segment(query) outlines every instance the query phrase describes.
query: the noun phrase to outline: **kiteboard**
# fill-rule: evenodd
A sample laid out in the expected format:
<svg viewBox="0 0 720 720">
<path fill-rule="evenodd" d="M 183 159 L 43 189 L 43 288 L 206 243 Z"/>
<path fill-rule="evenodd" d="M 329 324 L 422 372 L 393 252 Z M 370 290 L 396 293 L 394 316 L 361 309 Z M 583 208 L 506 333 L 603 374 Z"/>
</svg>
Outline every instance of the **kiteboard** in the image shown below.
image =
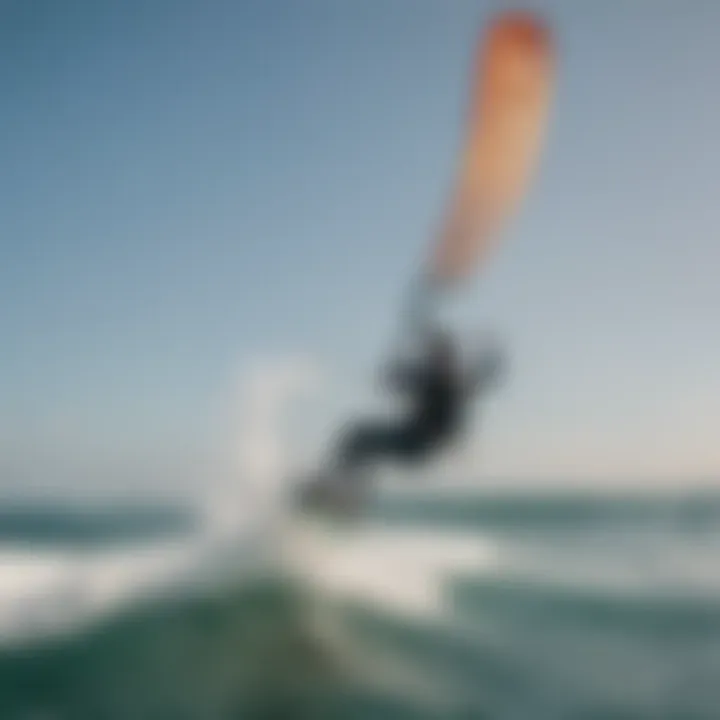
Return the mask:
<svg viewBox="0 0 720 720">
<path fill-rule="evenodd" d="M 293 500 L 293 505 L 305 518 L 326 524 L 347 526 L 362 517 L 368 499 L 356 485 L 346 479 L 340 478 L 329 474 L 317 473 L 313 476 L 304 478 L 297 484 Z"/>
</svg>

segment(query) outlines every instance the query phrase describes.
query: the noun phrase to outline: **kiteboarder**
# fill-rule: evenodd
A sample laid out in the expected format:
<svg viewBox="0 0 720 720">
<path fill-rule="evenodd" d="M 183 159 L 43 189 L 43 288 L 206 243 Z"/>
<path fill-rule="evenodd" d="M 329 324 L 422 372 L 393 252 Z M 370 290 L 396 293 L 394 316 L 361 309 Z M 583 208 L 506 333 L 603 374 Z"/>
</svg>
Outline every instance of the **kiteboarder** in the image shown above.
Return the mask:
<svg viewBox="0 0 720 720">
<path fill-rule="evenodd" d="M 398 421 L 374 421 L 356 424 L 345 433 L 339 449 L 338 464 L 344 473 L 355 470 L 376 459 L 389 458 L 412 461 L 426 459 L 433 451 L 446 447 L 462 429 L 470 400 L 482 389 L 487 389 L 497 378 L 501 365 L 499 354 L 487 352 L 469 373 L 464 373 L 461 368 L 459 354 L 449 333 L 438 329 L 429 336 L 424 357 L 414 363 L 398 363 L 390 368 L 386 378 L 389 386 L 409 396 L 410 411 Z"/>
<path fill-rule="evenodd" d="M 504 365 L 502 354 L 496 349 L 485 349 L 468 373 L 462 370 L 458 349 L 450 334 L 437 328 L 427 333 L 421 358 L 414 362 L 394 363 L 385 374 L 385 386 L 404 395 L 410 403 L 407 411 L 398 419 L 374 419 L 354 422 L 343 430 L 326 471 L 320 480 L 308 488 L 311 498 L 338 490 L 341 494 L 347 491 L 353 495 L 366 489 L 371 469 L 386 460 L 407 465 L 427 460 L 448 447 L 461 435 L 467 424 L 468 411 L 472 400 L 497 385 Z"/>
</svg>

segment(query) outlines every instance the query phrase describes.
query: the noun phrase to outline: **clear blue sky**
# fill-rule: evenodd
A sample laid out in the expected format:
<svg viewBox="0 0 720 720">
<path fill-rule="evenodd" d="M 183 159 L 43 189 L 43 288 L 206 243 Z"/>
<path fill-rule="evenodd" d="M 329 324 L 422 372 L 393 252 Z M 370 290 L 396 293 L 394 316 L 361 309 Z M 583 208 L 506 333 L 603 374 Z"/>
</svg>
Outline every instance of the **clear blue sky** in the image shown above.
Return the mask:
<svg viewBox="0 0 720 720">
<path fill-rule="evenodd" d="M 171 485 L 211 448 L 236 369 L 246 355 L 308 351 L 348 381 L 347 393 L 335 395 L 333 411 L 353 407 L 391 336 L 401 295 L 441 213 L 456 158 L 472 44 L 481 21 L 500 3 L 428 0 L 359 1 L 111 0 L 5 1 L 0 12 L 0 487 L 85 480 L 118 484 L 132 476 Z M 482 443 L 486 472 L 521 474 L 713 473 L 720 470 L 720 281 L 720 206 L 714 198 L 720 183 L 720 41 L 720 4 L 708 0 L 683 3 L 584 3 L 542 2 L 556 28 L 560 51 L 559 83 L 550 139 L 540 176 L 499 254 L 465 296 L 466 317 L 501 331 L 514 354 L 512 383 L 488 411 Z"/>
</svg>

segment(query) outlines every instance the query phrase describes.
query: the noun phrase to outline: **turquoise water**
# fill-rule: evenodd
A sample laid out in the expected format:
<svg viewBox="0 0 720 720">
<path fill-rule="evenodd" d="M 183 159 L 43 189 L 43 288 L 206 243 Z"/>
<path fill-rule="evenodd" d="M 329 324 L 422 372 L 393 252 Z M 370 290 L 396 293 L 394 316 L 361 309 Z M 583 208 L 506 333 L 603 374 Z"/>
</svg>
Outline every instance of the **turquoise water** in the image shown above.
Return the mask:
<svg viewBox="0 0 720 720">
<path fill-rule="evenodd" d="M 296 526 L 270 551 L 272 531 L 247 553 L 248 538 L 234 539 L 222 551 L 196 552 L 195 529 L 160 516 L 163 542 L 134 517 L 124 519 L 136 530 L 123 534 L 124 520 L 114 519 L 114 541 L 103 532 L 80 536 L 76 526 L 97 527 L 97 519 L 72 517 L 54 525 L 77 539 L 51 573 L 43 563 L 52 553 L 45 534 L 18 531 L 19 516 L 13 518 L 15 533 L 4 532 L 0 512 L 0 560 L 15 557 L 15 583 L 4 599 L 6 636 L 0 662 L 0 714 L 1 718 L 205 718 L 629 718 L 719 718 L 720 704 L 720 498 L 712 495 L 673 497 L 586 497 L 559 494 L 496 496 L 456 495 L 386 501 L 366 524 L 333 531 L 321 526 Z M 67 600 L 69 558 L 76 552 L 82 552 L 85 584 L 97 593 L 112 569 L 116 600 L 85 623 L 66 624 L 61 632 L 11 633 L 30 600 L 44 599 L 44 615 Z M 178 582 L 145 591 L 174 557 Z M 34 574 L 19 569 L 18 557 L 35 559 Z M 152 564 L 138 548 L 158 546 Z M 284 565 L 272 563 L 281 545 Z M 127 542 L 142 527 L 138 545 Z"/>
</svg>

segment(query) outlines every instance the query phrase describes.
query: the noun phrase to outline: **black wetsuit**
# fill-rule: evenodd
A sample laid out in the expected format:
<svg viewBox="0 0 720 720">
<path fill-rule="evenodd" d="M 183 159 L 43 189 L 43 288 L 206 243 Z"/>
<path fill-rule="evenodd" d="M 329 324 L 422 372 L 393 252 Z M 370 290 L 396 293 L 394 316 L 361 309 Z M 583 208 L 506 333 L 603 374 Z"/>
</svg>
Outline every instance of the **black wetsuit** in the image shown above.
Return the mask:
<svg viewBox="0 0 720 720">
<path fill-rule="evenodd" d="M 396 388 L 408 394 L 413 405 L 406 417 L 397 421 L 363 423 L 353 426 L 342 436 L 336 461 L 340 469 L 351 472 L 366 465 L 371 461 L 384 458 L 406 461 L 417 461 L 447 444 L 459 429 L 469 390 L 459 372 L 440 366 L 423 365 L 416 367 L 397 368 L 389 379 Z"/>
</svg>

